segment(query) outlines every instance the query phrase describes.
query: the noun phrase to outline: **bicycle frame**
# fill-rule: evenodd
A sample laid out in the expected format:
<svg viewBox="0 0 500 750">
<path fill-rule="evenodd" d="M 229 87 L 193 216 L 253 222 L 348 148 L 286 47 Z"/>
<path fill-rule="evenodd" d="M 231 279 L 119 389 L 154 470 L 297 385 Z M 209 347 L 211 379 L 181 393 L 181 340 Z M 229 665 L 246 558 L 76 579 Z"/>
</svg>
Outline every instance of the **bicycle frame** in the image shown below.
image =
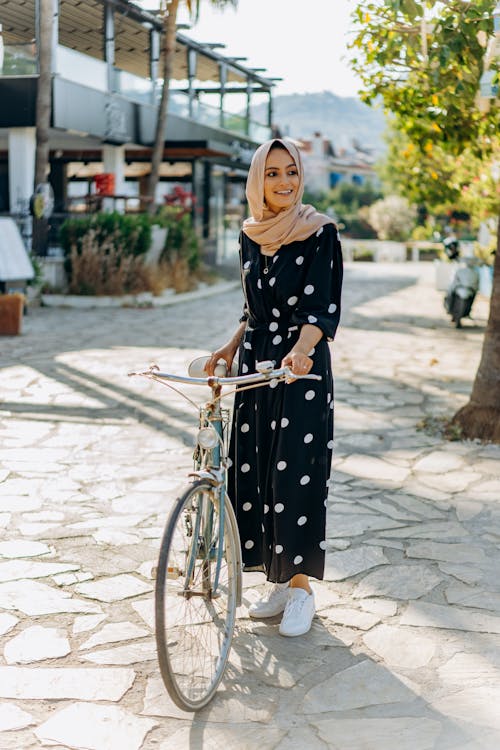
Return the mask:
<svg viewBox="0 0 500 750">
<path fill-rule="evenodd" d="M 312 374 L 302 376 L 293 374 L 288 367 L 274 369 L 274 361 L 265 361 L 256 364 L 257 373 L 242 376 L 226 377 L 208 376 L 203 378 L 183 376 L 162 372 L 154 364 L 147 371 L 129 373 L 129 375 L 140 375 L 161 383 L 178 392 L 199 410 L 199 428 L 194 457 L 196 466 L 189 476 L 210 481 L 218 498 L 219 508 L 219 523 L 215 574 L 211 591 L 207 593 L 211 597 L 217 596 L 224 549 L 223 551 L 226 502 L 230 502 L 226 493 L 226 454 L 224 426 L 224 414 L 221 407 L 222 385 L 239 386 L 238 390 L 263 386 L 275 380 L 290 382 L 297 379 L 321 380 L 321 376 Z M 203 521 L 202 529 L 203 509 L 198 507 L 193 537 L 196 542 L 191 545 L 190 555 L 186 568 L 184 591 L 185 596 L 201 595 L 189 590 L 198 554 L 200 538 L 207 544 L 211 544 L 213 529 L 213 514 Z M 210 386 L 213 396 L 200 408 L 188 397 L 170 384 L 170 382 Z M 215 430 L 216 440 L 212 445 L 202 446 L 200 434 L 207 428 Z M 237 600 L 241 603 L 241 580 L 238 580 Z M 241 558 L 238 569 L 241 570 Z"/>
</svg>

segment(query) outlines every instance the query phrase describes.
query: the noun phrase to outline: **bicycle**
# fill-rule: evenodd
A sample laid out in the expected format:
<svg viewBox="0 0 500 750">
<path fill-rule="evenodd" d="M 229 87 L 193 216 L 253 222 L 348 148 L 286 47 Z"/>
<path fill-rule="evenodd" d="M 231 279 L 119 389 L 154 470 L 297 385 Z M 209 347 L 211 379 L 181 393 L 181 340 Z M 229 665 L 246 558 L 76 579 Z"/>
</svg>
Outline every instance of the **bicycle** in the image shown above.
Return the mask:
<svg viewBox="0 0 500 750">
<path fill-rule="evenodd" d="M 199 425 L 194 453 L 194 469 L 189 475 L 193 480 L 175 502 L 168 516 L 160 548 L 155 584 L 155 632 L 158 661 L 163 682 L 174 703 L 183 710 L 194 711 L 201 709 L 212 699 L 223 676 L 232 643 L 237 609 L 242 600 L 242 564 L 240 542 L 235 514 L 226 492 L 229 410 L 221 408 L 221 399 L 235 392 L 222 393 L 223 385 L 233 385 L 239 390 L 263 386 L 278 381 L 292 382 L 298 379 L 321 380 L 321 376 L 310 374 L 302 376 L 292 374 L 288 367 L 274 369 L 274 361 L 257 362 L 256 373 L 240 376 L 182 376 L 161 372 L 155 364 L 145 371 L 128 373 L 145 377 L 168 386 L 188 400 L 199 412 Z M 192 385 L 208 385 L 211 389 L 211 398 L 200 406 L 171 384 L 173 382 Z"/>
</svg>

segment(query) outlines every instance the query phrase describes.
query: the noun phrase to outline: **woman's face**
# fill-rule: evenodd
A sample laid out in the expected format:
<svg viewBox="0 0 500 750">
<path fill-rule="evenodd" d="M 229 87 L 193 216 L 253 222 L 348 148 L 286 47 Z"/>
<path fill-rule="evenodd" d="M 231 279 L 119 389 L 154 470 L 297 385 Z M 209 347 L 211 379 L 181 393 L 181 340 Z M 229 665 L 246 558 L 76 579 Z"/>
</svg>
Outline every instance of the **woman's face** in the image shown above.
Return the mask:
<svg viewBox="0 0 500 750">
<path fill-rule="evenodd" d="M 281 148 L 273 148 L 268 154 L 265 165 L 264 188 L 264 199 L 268 209 L 274 213 L 278 213 L 290 207 L 293 203 L 296 197 L 299 186 L 299 176 L 296 164 L 289 152 Z"/>
</svg>

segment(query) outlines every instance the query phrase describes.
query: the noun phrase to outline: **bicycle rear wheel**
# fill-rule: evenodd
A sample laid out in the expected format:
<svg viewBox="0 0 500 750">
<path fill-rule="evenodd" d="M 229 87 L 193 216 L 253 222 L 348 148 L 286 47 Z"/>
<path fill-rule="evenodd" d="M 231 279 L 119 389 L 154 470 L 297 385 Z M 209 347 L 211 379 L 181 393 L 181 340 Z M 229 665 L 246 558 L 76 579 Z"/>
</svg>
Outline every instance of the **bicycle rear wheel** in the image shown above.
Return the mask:
<svg viewBox="0 0 500 750">
<path fill-rule="evenodd" d="M 232 642 L 238 596 L 239 557 L 238 540 L 230 516 L 232 508 L 225 506 L 223 530 L 222 535 L 220 528 L 219 501 L 212 485 L 203 479 L 189 486 L 177 501 L 168 518 L 160 550 L 155 593 L 156 642 L 160 670 L 165 685 L 173 701 L 184 710 L 198 710 L 208 703 L 213 696 L 223 675 Z M 219 581 L 215 594 L 213 590 L 217 567 L 217 550 L 222 543 L 222 550 Z"/>
</svg>

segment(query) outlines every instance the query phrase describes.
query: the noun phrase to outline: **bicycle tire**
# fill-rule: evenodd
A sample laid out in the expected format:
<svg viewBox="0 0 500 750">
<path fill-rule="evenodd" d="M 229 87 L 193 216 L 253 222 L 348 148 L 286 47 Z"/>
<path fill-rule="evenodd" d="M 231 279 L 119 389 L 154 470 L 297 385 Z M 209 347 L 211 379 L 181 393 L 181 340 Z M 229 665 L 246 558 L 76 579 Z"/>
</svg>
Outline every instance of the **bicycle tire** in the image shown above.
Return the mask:
<svg viewBox="0 0 500 750">
<path fill-rule="evenodd" d="M 223 676 L 233 637 L 237 608 L 240 596 L 241 576 L 239 541 L 235 524 L 231 522 L 232 508 L 226 500 L 224 518 L 224 546 L 220 575 L 219 596 L 211 598 L 211 585 L 216 567 L 213 550 L 218 541 L 219 523 L 218 501 L 212 485 L 205 480 L 198 480 L 188 487 L 176 502 L 168 517 L 160 548 L 155 591 L 155 627 L 157 652 L 161 675 L 166 688 L 174 703 L 183 710 L 196 711 L 206 705 L 214 695 Z M 209 545 L 205 545 L 199 532 L 195 539 L 196 517 L 202 504 L 205 519 L 208 512 L 213 513 L 212 538 Z M 190 585 L 186 587 L 186 575 L 193 543 L 196 550 L 196 558 Z M 189 588 L 190 594 L 186 595 L 184 588 Z"/>
</svg>

